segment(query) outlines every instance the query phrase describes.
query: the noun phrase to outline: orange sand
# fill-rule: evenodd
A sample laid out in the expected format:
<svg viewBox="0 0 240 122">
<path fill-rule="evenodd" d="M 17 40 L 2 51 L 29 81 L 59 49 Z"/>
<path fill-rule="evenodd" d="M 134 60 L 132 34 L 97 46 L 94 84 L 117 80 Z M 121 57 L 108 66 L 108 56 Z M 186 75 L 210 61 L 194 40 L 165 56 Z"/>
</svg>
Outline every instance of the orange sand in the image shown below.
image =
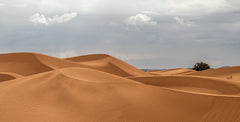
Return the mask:
<svg viewBox="0 0 240 122">
<path fill-rule="evenodd" d="M 178 69 L 174 69 L 159 71 L 148 71 L 148 73 L 155 75 L 180 75 L 192 73 L 197 72 L 195 70 L 180 68 L 176 68 Z"/>
<path fill-rule="evenodd" d="M 209 70 L 198 72 L 186 69 L 176 69 L 164 71 L 144 72 L 120 60 L 108 55 L 101 54 L 80 56 L 65 59 L 61 59 L 40 54 L 34 53 L 13 53 L 9 54 L 0 54 L 0 122 L 66 122 L 91 121 L 142 121 L 185 122 L 206 121 L 213 122 L 217 121 L 228 122 L 235 122 L 240 121 L 240 79 L 239 75 L 240 71 L 240 67 L 233 67 Z"/>
</svg>

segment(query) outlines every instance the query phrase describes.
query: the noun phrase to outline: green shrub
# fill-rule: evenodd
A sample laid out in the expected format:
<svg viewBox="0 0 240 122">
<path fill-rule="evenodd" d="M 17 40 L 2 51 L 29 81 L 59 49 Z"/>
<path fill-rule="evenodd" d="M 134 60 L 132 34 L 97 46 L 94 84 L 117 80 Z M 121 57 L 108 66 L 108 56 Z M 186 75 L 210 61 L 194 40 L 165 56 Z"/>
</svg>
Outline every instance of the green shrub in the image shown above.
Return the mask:
<svg viewBox="0 0 240 122">
<path fill-rule="evenodd" d="M 193 68 L 193 70 L 200 71 L 208 69 L 210 69 L 210 67 L 207 63 L 201 62 L 200 63 L 196 63 Z"/>
</svg>

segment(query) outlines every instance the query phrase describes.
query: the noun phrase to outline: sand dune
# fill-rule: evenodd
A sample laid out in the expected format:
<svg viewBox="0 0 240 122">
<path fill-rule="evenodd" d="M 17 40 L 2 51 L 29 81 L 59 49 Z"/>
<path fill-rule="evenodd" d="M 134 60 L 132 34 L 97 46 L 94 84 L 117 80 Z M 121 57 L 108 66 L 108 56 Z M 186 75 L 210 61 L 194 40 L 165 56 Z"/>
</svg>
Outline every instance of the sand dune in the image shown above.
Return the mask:
<svg viewBox="0 0 240 122">
<path fill-rule="evenodd" d="M 128 64 L 113 57 L 106 55 L 90 55 L 75 57 L 70 58 L 66 59 L 65 60 L 45 55 L 36 53 L 11 53 L 7 54 L 1 54 L 0 57 L 0 68 L 1 66 L 0 72 L 6 72 L 13 73 L 25 76 L 31 75 L 43 72 L 51 71 L 55 69 L 57 69 L 69 67 L 78 67 L 95 69 L 113 74 L 121 76 L 131 76 L 144 75 L 148 75 L 148 73 L 146 73 Z M 74 61 L 79 61 L 77 62 Z"/>
<path fill-rule="evenodd" d="M 5 81 L 0 83 L 0 121 L 5 122 L 43 122 L 52 122 L 59 121 L 64 122 L 87 121 L 146 121 L 188 122 L 202 121 L 205 122 L 222 121 L 227 122 L 231 121 L 235 122 L 240 121 L 240 83 L 237 79 L 231 80 L 221 77 L 223 75 L 196 76 L 197 73 L 192 75 L 188 74 L 192 70 L 181 69 L 177 69 L 166 71 L 161 74 L 154 74 L 150 75 L 126 63 L 108 55 L 89 55 L 69 58 L 67 59 L 60 59 L 40 54 L 32 53 L 15 53 L 11 54 L 4 54 L 0 55 L 0 81 Z M 230 73 L 238 73 L 234 71 Z"/>
<path fill-rule="evenodd" d="M 189 73 L 188 75 L 204 76 L 212 77 L 216 77 L 232 80 L 240 80 L 240 66 L 235 66 L 237 67 L 228 67 L 224 68 L 212 69 L 202 71 Z"/>
<path fill-rule="evenodd" d="M 64 60 L 68 60 L 76 62 L 80 64 L 89 66 L 91 68 L 106 72 L 121 76 L 125 77 L 130 76 L 148 75 L 148 74 L 124 62 L 109 55 L 103 54 L 93 54 L 95 55 L 90 55 L 80 56 L 67 58 Z"/>
<path fill-rule="evenodd" d="M 81 65 L 76 63 L 63 60 L 53 57 L 41 54 L 35 53 L 9 53 L 7 54 L 1 54 L 0 57 L 0 72 L 6 72 L 13 73 L 25 76 L 31 75 L 44 72 L 50 71 L 56 69 L 67 67 L 85 67 Z"/>
<path fill-rule="evenodd" d="M 52 70 L 51 68 L 41 63 L 34 55 L 35 54 L 27 53 L 12 53 L 10 54 L 1 54 L 0 57 L 0 72 L 4 72 L 15 73 L 17 74 L 27 76 L 25 75 L 30 75 L 39 73 Z"/>
<path fill-rule="evenodd" d="M 215 78 L 204 77 L 190 76 L 152 76 L 150 77 L 134 77 L 130 78 L 130 79 L 146 84 L 164 87 L 166 88 L 175 89 L 186 91 L 201 93 L 216 94 L 225 95 L 223 94 L 232 95 L 238 95 L 240 92 L 240 83 L 238 82 L 230 82 L 226 80 Z"/>
<path fill-rule="evenodd" d="M 160 71 L 148 71 L 148 73 L 155 75 L 180 75 L 192 73 L 197 72 L 195 70 L 180 68 L 176 68 L 178 69 L 172 69 Z"/>
</svg>

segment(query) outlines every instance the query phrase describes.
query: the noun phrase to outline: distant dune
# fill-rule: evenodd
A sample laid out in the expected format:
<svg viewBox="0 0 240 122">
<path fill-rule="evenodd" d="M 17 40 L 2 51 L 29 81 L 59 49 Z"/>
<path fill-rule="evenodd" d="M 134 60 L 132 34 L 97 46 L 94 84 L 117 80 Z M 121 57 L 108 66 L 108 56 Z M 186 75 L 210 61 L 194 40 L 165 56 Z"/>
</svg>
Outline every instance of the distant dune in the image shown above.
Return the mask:
<svg viewBox="0 0 240 122">
<path fill-rule="evenodd" d="M 240 121 L 240 67 L 231 67 L 201 71 L 196 71 L 188 69 L 174 69 L 162 71 L 151 71 L 145 72 L 122 61 L 109 55 L 103 54 L 86 55 L 61 59 L 37 53 L 9 53 L 0 55 L 0 122 L 59 122 L 98 121 L 122 121 L 137 122 L 141 121 L 186 122 L 193 122 L 197 121 L 210 122 L 236 122 Z"/>
<path fill-rule="evenodd" d="M 181 75 L 190 73 L 197 72 L 195 70 L 180 68 L 176 68 L 178 69 L 172 69 L 160 71 L 148 71 L 148 73 L 155 75 Z"/>
<path fill-rule="evenodd" d="M 204 76 L 213 77 L 217 77 L 225 79 L 234 80 L 238 80 L 239 82 L 240 78 L 240 66 L 237 66 L 233 67 L 228 67 L 215 69 L 211 69 L 202 71 L 189 73 L 189 75 Z"/>
</svg>

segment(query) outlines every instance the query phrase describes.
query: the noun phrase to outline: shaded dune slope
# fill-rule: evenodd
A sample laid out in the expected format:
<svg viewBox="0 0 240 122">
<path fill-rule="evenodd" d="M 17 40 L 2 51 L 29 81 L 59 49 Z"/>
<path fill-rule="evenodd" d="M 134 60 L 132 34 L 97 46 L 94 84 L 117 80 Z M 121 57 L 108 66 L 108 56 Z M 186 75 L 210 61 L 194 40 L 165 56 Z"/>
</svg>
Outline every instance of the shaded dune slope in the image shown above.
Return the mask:
<svg viewBox="0 0 240 122">
<path fill-rule="evenodd" d="M 35 56 L 35 54 L 29 53 L 11 53 L 9 54 L 1 54 L 0 57 L 0 72 L 6 72 L 13 73 L 25 76 L 39 73 L 52 70 L 53 69 L 49 67 L 40 62 Z"/>
<path fill-rule="evenodd" d="M 18 79 L 0 83 L 0 120 L 3 121 L 64 121 L 143 121 L 180 121 L 191 121 L 215 119 L 220 120 L 239 120 L 239 117 L 234 115 L 239 114 L 239 111 L 234 112 L 234 114 L 229 114 L 225 112 L 221 112 L 221 118 L 213 114 L 215 110 L 221 110 L 220 106 L 226 109 L 231 109 L 232 106 L 239 110 L 240 106 L 236 106 L 236 102 L 240 101 L 238 97 L 234 97 L 230 98 L 226 97 L 207 95 L 194 94 L 186 92 L 181 92 L 172 90 L 164 89 L 160 87 L 150 85 L 146 85 L 135 81 L 107 73 L 95 70 L 83 68 L 64 68 L 30 76 Z M 221 103 L 225 100 L 229 101 L 226 103 Z"/>
<path fill-rule="evenodd" d="M 56 69 L 68 67 L 86 67 L 79 64 L 73 62 L 67 61 L 53 57 L 41 54 L 35 53 L 10 53 L 6 54 L 1 54 L 0 57 L 0 72 L 6 72 L 13 73 L 25 76 L 36 74 L 49 71 Z"/>
<path fill-rule="evenodd" d="M 67 58 L 64 60 L 67 60 L 79 63 L 80 64 L 89 66 L 89 68 L 90 68 L 102 71 L 113 74 L 118 75 L 124 77 L 131 76 L 148 75 L 148 73 L 146 73 L 143 71 L 135 67 L 124 62 L 109 55 L 103 54 L 92 54 L 94 55 L 90 55 L 80 56 Z"/>
<path fill-rule="evenodd" d="M 18 74 L 6 72 L 0 72 L 0 82 L 3 81 L 5 81 L 19 78 L 24 77 Z"/>
<path fill-rule="evenodd" d="M 187 74 L 189 75 L 202 76 L 214 77 L 217 77 L 226 79 L 239 80 L 240 80 L 240 66 L 235 66 L 237 67 L 228 67 L 224 68 L 212 69 L 195 72 Z"/>
</svg>

